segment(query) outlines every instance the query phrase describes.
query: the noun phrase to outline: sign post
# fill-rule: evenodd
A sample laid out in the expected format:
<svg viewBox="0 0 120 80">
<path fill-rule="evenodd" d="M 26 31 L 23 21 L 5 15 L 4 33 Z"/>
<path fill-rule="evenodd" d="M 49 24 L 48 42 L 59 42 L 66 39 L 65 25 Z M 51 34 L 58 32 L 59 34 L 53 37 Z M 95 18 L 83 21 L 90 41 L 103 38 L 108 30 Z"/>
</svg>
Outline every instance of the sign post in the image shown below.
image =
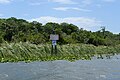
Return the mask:
<svg viewBox="0 0 120 80">
<path fill-rule="evenodd" d="M 53 53 L 57 53 L 57 40 L 59 40 L 59 36 L 56 34 L 50 34 L 50 40 L 52 40 L 52 47 L 51 51 L 52 55 Z"/>
</svg>

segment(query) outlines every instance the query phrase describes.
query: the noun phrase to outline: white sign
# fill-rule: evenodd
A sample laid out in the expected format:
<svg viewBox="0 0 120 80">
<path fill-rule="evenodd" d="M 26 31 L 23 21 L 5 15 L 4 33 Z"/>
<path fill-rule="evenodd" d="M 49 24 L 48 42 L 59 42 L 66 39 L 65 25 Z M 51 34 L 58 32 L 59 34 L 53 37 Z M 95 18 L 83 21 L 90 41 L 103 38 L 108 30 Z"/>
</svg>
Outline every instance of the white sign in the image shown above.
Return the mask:
<svg viewBox="0 0 120 80">
<path fill-rule="evenodd" d="M 55 46 L 56 44 L 56 40 L 52 40 L 52 45 Z"/>
<path fill-rule="evenodd" d="M 51 34 L 50 36 L 50 40 L 59 40 L 59 36 L 57 35 Z"/>
</svg>

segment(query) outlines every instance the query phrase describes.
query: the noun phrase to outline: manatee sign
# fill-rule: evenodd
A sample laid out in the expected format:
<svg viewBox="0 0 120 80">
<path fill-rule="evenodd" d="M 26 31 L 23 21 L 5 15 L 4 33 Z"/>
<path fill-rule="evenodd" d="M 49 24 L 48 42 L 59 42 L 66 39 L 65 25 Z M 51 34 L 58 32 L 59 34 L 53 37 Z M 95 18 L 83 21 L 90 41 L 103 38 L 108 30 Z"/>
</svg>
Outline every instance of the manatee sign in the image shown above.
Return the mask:
<svg viewBox="0 0 120 80">
<path fill-rule="evenodd" d="M 54 54 L 52 53 L 57 53 L 57 45 L 56 47 L 57 43 L 57 40 L 59 40 L 59 35 L 55 34 L 50 34 L 50 40 L 52 40 L 52 46 L 51 53 Z"/>
<path fill-rule="evenodd" d="M 50 34 L 50 40 L 59 40 L 59 35 L 54 34 Z"/>
</svg>

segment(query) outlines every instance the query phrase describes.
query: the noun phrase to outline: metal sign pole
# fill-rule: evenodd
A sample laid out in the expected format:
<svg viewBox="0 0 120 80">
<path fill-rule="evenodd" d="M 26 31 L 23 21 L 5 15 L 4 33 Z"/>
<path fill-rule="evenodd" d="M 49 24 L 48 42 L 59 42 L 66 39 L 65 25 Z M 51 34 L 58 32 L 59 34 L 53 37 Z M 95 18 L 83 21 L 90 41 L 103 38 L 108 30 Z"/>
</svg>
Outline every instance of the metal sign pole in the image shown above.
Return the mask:
<svg viewBox="0 0 120 80">
<path fill-rule="evenodd" d="M 57 55 L 57 45 L 55 45 L 55 52 Z"/>
<path fill-rule="evenodd" d="M 51 50 L 51 56 L 53 53 L 53 44 Z"/>
</svg>

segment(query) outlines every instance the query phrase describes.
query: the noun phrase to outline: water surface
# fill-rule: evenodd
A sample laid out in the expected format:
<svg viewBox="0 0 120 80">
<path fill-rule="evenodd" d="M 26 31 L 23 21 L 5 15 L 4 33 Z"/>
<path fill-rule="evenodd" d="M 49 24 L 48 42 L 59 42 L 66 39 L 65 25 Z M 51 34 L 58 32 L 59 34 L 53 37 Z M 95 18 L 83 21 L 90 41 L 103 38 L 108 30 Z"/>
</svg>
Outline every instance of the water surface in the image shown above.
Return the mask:
<svg viewBox="0 0 120 80">
<path fill-rule="evenodd" d="M 22 62 L 14 63 L 0 63 L 0 80 L 120 80 L 120 55 L 115 55 L 109 59 L 105 58 L 106 59 L 98 59 L 94 58 L 91 60 L 80 60 L 73 62 L 71 62 L 63 60 L 52 61 L 44 62 L 36 62 L 26 63 Z"/>
</svg>

